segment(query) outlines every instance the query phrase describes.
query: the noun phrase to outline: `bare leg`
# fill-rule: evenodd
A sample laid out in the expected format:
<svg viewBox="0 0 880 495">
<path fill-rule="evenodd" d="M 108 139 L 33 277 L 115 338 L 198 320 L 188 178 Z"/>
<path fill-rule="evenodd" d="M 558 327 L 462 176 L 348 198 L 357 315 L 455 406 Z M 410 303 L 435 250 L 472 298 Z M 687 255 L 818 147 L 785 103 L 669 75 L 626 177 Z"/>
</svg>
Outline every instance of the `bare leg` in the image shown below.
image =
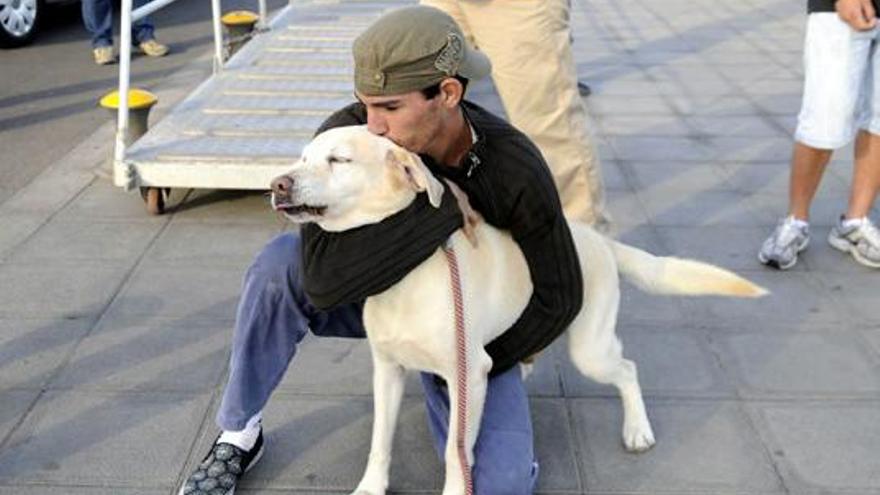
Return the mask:
<svg viewBox="0 0 880 495">
<path fill-rule="evenodd" d="M 789 191 L 789 214 L 799 220 L 808 221 L 810 205 L 813 199 L 827 164 L 831 157 L 832 150 L 817 149 L 798 142 L 795 142 L 791 165 Z"/>
<path fill-rule="evenodd" d="M 860 131 L 856 139 L 855 148 L 854 171 L 848 208 L 846 217 L 850 219 L 861 218 L 867 216 L 873 204 L 880 186 L 880 136 L 871 134 L 866 131 Z"/>
</svg>

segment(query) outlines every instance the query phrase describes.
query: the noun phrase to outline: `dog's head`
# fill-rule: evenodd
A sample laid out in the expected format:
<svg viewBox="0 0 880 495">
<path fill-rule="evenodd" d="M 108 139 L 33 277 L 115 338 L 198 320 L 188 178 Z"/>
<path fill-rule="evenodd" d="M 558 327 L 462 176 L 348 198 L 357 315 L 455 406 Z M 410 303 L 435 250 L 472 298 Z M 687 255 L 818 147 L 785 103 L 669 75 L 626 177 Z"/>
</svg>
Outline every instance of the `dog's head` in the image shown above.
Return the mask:
<svg viewBox="0 0 880 495">
<path fill-rule="evenodd" d="M 272 181 L 272 205 L 275 210 L 283 212 L 286 217 L 296 223 L 316 223 L 327 231 L 342 231 L 377 222 L 404 209 L 414 200 L 417 193 L 426 192 L 432 206 L 439 206 L 444 187 L 430 172 L 418 156 L 404 149 L 385 138 L 371 134 L 365 126 L 350 126 L 331 129 L 319 135 L 306 146 L 299 161 L 295 163 L 290 171 Z"/>
</svg>

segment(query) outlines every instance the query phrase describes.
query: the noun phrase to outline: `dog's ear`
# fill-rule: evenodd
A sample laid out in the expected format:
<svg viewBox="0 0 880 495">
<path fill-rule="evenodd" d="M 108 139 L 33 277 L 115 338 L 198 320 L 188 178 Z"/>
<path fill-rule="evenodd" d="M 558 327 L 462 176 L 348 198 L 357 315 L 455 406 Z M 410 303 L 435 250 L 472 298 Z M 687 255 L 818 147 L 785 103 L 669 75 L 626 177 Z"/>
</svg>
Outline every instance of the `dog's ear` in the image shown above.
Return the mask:
<svg viewBox="0 0 880 495">
<path fill-rule="evenodd" d="M 440 206 L 444 188 L 441 182 L 437 180 L 424 164 L 418 155 L 401 148 L 396 147 L 388 150 L 386 159 L 390 165 L 395 166 L 400 168 L 410 186 L 417 192 L 427 192 L 430 204 L 436 208 Z"/>
</svg>

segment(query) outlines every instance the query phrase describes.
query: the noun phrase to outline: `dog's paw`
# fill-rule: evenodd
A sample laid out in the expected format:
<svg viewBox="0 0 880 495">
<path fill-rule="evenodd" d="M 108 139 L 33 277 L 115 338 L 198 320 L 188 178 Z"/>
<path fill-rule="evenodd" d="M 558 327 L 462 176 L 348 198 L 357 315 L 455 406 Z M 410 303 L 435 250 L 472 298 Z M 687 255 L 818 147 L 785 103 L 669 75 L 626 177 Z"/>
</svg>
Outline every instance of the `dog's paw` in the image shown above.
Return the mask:
<svg viewBox="0 0 880 495">
<path fill-rule="evenodd" d="M 623 443 L 626 450 L 632 453 L 642 453 L 652 448 L 656 442 L 650 423 L 636 426 L 625 427 L 623 434 Z"/>
</svg>

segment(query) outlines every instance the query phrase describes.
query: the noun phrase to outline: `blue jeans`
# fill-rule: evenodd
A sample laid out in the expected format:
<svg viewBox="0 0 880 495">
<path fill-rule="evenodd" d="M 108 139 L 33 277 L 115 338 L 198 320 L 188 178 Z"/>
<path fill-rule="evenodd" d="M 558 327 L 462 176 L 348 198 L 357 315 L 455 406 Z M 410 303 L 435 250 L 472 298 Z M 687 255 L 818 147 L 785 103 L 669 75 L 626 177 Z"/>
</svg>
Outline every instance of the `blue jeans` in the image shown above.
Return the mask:
<svg viewBox="0 0 880 495">
<path fill-rule="evenodd" d="M 113 9 L 111 0 L 82 0 L 82 16 L 85 27 L 92 35 L 92 44 L 93 48 L 113 46 Z M 134 45 L 154 38 L 154 25 L 145 17 L 144 19 L 132 24 L 132 38 Z M 133 0 L 133 8 L 144 5 L 149 0 Z"/>
<path fill-rule="evenodd" d="M 362 304 L 350 304 L 327 311 L 316 310 L 303 291 L 300 268 L 301 242 L 298 233 L 277 235 L 257 256 L 245 276 L 234 329 L 229 376 L 216 418 L 219 428 L 230 431 L 242 430 L 250 418 L 263 409 L 296 354 L 298 344 L 309 330 L 319 336 L 362 338 L 366 336 L 362 321 Z M 534 460 L 532 429 L 527 397 L 518 367 L 489 380 L 485 408 L 475 449 L 474 484 L 479 495 L 527 495 L 532 493 L 537 475 L 537 464 Z M 431 375 L 423 375 L 429 424 L 442 460 L 448 427 L 448 399 L 444 387 L 438 384 Z"/>
</svg>

